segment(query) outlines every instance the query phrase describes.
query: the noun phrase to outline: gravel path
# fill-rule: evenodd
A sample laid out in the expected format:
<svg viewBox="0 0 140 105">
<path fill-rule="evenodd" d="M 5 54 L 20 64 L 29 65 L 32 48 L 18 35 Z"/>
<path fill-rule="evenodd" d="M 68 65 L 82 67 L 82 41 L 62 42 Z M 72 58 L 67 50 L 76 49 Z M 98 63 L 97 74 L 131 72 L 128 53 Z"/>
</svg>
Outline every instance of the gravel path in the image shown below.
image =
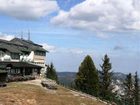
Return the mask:
<svg viewBox="0 0 140 105">
<path fill-rule="evenodd" d="M 32 80 L 21 82 L 27 84 L 31 84 L 43 87 L 41 85 L 41 81 L 43 80 L 39 79 L 34 79 L 36 80 Z"/>
</svg>

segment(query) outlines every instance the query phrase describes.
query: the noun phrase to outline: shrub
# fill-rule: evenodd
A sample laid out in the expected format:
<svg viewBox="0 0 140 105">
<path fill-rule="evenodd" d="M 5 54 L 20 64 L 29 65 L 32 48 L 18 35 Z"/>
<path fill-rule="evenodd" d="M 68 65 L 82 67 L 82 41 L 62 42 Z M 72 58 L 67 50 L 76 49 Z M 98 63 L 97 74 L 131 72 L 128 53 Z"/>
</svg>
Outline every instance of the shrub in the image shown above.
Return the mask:
<svg viewBox="0 0 140 105">
<path fill-rule="evenodd" d="M 14 82 L 21 81 L 34 80 L 35 78 L 35 76 L 9 76 L 7 82 Z"/>
</svg>

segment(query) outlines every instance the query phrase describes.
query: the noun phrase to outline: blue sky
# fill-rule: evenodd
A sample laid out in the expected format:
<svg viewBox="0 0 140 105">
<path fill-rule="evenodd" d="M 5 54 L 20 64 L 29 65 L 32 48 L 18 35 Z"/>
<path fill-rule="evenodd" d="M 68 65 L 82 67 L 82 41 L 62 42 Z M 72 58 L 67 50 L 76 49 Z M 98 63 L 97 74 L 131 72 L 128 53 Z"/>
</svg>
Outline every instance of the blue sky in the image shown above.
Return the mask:
<svg viewBox="0 0 140 105">
<path fill-rule="evenodd" d="M 78 71 L 78 68 L 81 62 L 87 54 L 91 55 L 98 69 L 100 69 L 99 64 L 101 64 L 103 56 L 107 53 L 111 59 L 112 65 L 113 66 L 112 70 L 116 72 L 123 72 L 125 73 L 139 71 L 140 59 L 140 8 L 139 6 L 140 2 L 137 0 L 128 0 L 127 2 L 124 0 L 88 0 L 57 0 L 59 1 L 51 0 L 25 0 L 8 0 L 0 0 L 0 38 L 5 39 L 10 39 L 14 37 L 20 37 L 22 32 L 25 39 L 27 39 L 27 33 L 29 29 L 31 33 L 31 40 L 35 42 L 43 45 L 51 53 L 47 53 L 46 62 L 47 64 L 53 62 L 55 66 L 57 71 Z"/>
</svg>

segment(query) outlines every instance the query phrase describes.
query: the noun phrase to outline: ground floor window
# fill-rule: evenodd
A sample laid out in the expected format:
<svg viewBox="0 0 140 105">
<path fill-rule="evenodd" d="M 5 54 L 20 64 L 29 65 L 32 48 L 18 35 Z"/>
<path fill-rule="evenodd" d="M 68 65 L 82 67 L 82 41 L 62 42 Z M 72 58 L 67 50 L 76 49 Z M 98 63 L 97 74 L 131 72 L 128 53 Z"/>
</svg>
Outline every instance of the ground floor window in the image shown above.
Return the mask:
<svg viewBox="0 0 140 105">
<path fill-rule="evenodd" d="M 22 75 L 20 76 L 29 75 L 39 75 L 41 70 L 40 69 L 28 68 L 14 68 L 16 69 L 12 69 L 8 70 L 8 75 Z"/>
</svg>

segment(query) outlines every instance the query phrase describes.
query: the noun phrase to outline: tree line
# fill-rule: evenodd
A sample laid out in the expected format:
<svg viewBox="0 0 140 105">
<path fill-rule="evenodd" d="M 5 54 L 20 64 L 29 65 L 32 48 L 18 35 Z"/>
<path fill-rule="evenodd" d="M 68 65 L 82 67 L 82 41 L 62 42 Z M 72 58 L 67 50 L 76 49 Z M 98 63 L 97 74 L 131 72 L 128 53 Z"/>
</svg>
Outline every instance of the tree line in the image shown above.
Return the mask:
<svg viewBox="0 0 140 105">
<path fill-rule="evenodd" d="M 129 73 L 126 77 L 126 78 L 124 82 L 124 95 L 120 97 L 117 97 L 117 94 L 112 91 L 114 88 L 113 84 L 112 86 L 112 81 L 113 71 L 110 69 L 112 69 L 112 65 L 110 61 L 110 59 L 107 54 L 106 54 L 102 60 L 103 62 L 100 66 L 101 69 L 99 70 L 96 68 L 94 63 L 92 59 L 89 55 L 87 55 L 81 64 L 79 68 L 79 70 L 76 76 L 75 83 L 75 88 L 78 90 L 86 93 L 100 98 L 106 100 L 114 102 L 119 105 L 140 105 L 139 90 L 139 81 L 138 74 L 136 71 L 134 78 L 133 77 L 131 73 Z"/>
<path fill-rule="evenodd" d="M 55 81 L 58 83 L 58 77 L 56 72 L 56 68 L 55 70 L 53 63 L 49 64 L 51 65 L 47 65 L 46 74 L 45 72 L 45 77 Z"/>
</svg>

